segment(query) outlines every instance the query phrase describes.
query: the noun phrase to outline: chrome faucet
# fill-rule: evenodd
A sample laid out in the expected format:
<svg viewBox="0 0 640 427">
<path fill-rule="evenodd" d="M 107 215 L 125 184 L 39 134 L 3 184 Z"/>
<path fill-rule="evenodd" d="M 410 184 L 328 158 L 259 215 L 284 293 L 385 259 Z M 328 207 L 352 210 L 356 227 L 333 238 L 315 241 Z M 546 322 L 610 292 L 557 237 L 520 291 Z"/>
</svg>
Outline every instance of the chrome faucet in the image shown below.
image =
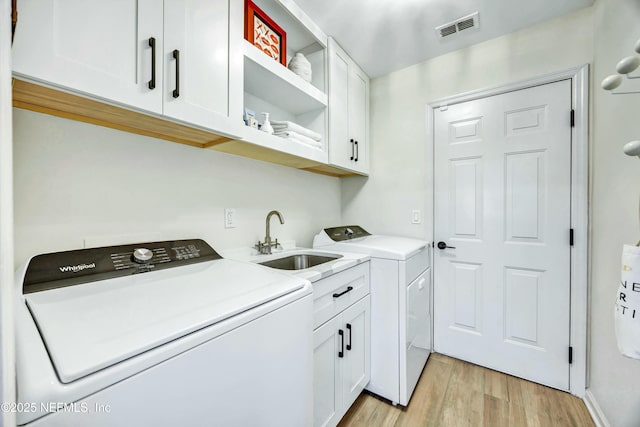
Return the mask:
<svg viewBox="0 0 640 427">
<path fill-rule="evenodd" d="M 284 220 L 282 214 L 275 210 L 268 212 L 266 219 L 266 234 L 264 243 L 259 241 L 254 247 L 262 254 L 271 254 L 272 247 L 277 247 L 279 244 L 276 238 L 272 244 L 272 239 L 270 233 L 270 221 L 272 216 L 275 215 L 277 216 L 281 224 L 284 224 Z"/>
</svg>

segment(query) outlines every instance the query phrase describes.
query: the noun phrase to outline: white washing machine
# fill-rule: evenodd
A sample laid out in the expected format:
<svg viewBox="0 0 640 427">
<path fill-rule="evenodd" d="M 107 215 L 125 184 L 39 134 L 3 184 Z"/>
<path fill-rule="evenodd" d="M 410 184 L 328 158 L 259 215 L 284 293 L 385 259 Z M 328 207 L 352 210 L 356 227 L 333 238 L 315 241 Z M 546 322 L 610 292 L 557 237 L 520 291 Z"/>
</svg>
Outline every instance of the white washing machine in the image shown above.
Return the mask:
<svg viewBox="0 0 640 427">
<path fill-rule="evenodd" d="M 371 380 L 365 389 L 389 400 L 394 404 L 407 406 L 431 351 L 431 305 L 430 254 L 428 242 L 409 238 L 378 235 L 372 235 L 359 226 L 343 226 L 324 229 L 314 237 L 313 248 L 369 254 L 371 258 Z"/>
<path fill-rule="evenodd" d="M 18 401 L 15 408 L 19 425 L 38 426 L 248 426 L 252 425 L 297 427 L 312 424 L 313 398 L 313 308 L 310 282 L 254 264 L 223 259 L 201 239 L 96 248 L 40 255 L 31 259 L 17 275 L 17 381 Z"/>
</svg>

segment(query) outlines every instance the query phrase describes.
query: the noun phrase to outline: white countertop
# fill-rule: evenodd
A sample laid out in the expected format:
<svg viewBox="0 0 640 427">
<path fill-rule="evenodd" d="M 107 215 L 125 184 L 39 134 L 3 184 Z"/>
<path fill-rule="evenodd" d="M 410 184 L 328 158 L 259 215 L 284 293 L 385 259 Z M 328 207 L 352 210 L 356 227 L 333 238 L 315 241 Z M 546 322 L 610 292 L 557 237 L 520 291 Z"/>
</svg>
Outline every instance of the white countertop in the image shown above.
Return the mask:
<svg viewBox="0 0 640 427">
<path fill-rule="evenodd" d="M 295 246 L 295 242 L 292 241 L 288 242 L 283 242 L 283 248 L 273 249 L 271 255 L 265 255 L 259 254 L 257 250 L 249 247 L 219 251 L 220 255 L 225 258 L 256 263 L 268 261 L 298 254 L 315 254 L 319 255 L 334 254 L 343 255 L 339 259 L 305 269 L 301 270 L 279 270 L 277 271 L 288 273 L 308 280 L 312 283 L 329 276 L 370 260 L 370 255 L 339 251 L 330 251 L 317 249 L 301 248 Z"/>
</svg>

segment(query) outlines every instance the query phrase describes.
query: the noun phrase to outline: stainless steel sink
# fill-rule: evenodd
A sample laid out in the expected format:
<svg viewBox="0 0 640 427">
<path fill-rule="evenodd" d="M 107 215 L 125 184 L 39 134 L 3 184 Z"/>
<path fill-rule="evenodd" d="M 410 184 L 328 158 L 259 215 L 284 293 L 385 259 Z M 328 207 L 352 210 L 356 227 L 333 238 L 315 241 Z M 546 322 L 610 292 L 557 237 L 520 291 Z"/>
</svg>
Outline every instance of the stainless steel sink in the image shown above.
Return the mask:
<svg viewBox="0 0 640 427">
<path fill-rule="evenodd" d="M 277 269 L 288 270 L 300 270 L 305 269 L 329 262 L 341 258 L 343 255 L 333 255 L 325 254 L 321 255 L 309 254 L 296 254 L 268 261 L 261 262 L 258 264 Z"/>
</svg>

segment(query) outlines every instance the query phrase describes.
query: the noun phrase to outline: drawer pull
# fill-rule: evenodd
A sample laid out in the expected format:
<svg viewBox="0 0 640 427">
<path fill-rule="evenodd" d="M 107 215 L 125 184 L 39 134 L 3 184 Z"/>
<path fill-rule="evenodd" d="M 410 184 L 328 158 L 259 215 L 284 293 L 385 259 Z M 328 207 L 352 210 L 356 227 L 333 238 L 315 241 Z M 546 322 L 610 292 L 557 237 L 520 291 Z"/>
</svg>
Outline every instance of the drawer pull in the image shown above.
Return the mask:
<svg viewBox="0 0 640 427">
<path fill-rule="evenodd" d="M 424 289 L 424 284 L 426 281 L 426 279 L 424 277 L 420 279 L 418 283 L 418 287 L 420 290 Z"/>
<path fill-rule="evenodd" d="M 346 344 L 346 349 L 349 351 L 351 351 L 352 347 L 352 328 L 351 324 L 347 323 L 346 326 L 347 331 L 348 329 L 349 335 L 349 341 L 347 345 Z"/>
<path fill-rule="evenodd" d="M 178 98 L 180 95 L 180 54 L 179 50 L 175 49 L 174 51 L 173 49 L 172 55 L 176 62 L 175 65 L 175 88 L 172 93 L 173 98 Z"/>
<path fill-rule="evenodd" d="M 342 329 L 339 329 L 338 333 L 340 337 L 341 341 L 341 351 L 338 352 L 338 356 L 339 358 L 343 358 L 344 356 L 344 333 Z"/>
<path fill-rule="evenodd" d="M 353 290 L 353 288 L 352 286 L 348 286 L 346 290 L 340 293 L 335 293 L 333 294 L 333 298 L 338 298 L 344 295 Z"/>
<path fill-rule="evenodd" d="M 148 83 L 148 87 L 150 90 L 154 90 L 156 86 L 156 40 L 153 36 L 148 39 L 148 44 L 151 49 L 151 79 Z"/>
</svg>

